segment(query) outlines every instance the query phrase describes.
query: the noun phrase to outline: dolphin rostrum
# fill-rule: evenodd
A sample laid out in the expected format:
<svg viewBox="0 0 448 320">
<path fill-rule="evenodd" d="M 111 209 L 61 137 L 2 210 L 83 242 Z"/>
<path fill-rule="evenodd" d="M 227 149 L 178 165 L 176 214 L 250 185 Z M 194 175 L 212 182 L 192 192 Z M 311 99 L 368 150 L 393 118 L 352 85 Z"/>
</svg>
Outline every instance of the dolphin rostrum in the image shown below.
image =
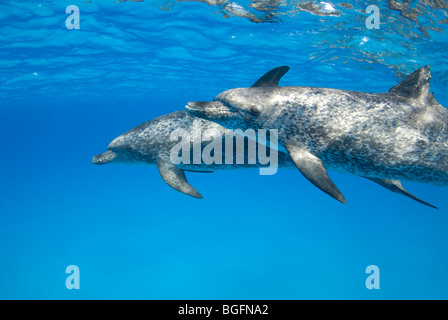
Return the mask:
<svg viewBox="0 0 448 320">
<path fill-rule="evenodd" d="M 202 198 L 201 194 L 188 183 L 184 171 L 203 172 L 212 172 L 216 170 L 224 170 L 244 168 L 258 168 L 267 167 L 266 163 L 260 163 L 259 159 L 252 156 L 249 151 L 250 143 L 244 140 L 240 140 L 243 145 L 242 149 L 237 149 L 239 139 L 235 136 L 236 143 L 231 142 L 232 149 L 222 149 L 222 161 L 217 161 L 210 163 L 204 163 L 203 152 L 212 141 L 221 141 L 221 145 L 228 143 L 226 129 L 216 123 L 189 115 L 186 111 L 182 110 L 158 117 L 142 124 L 121 135 L 112 141 L 105 152 L 93 157 L 92 163 L 97 164 L 118 163 L 152 165 L 157 165 L 162 179 L 170 186 L 176 190 L 196 198 Z M 187 148 L 181 151 L 188 153 L 188 162 L 174 163 L 170 157 L 174 147 L 179 144 L 176 139 L 172 139 L 173 132 L 180 129 L 187 133 Z M 286 153 L 278 152 L 277 167 L 294 168 L 294 163 Z M 198 132 L 194 132 L 199 128 L 199 132 L 208 132 L 208 140 L 199 140 L 199 155 L 195 154 L 194 146 L 190 149 L 190 145 L 195 145 Z M 242 152 L 242 158 L 238 161 L 240 155 L 237 151 Z M 199 160 L 194 162 L 194 156 L 198 156 Z M 228 150 L 232 161 L 225 161 L 229 157 Z M 255 143 L 257 150 L 260 145 Z"/>
<path fill-rule="evenodd" d="M 288 153 L 301 173 L 317 187 L 342 203 L 346 203 L 345 198 L 327 174 L 327 169 L 367 178 L 394 192 L 402 194 L 428 206 L 435 207 L 419 199 L 403 189 L 400 180 L 405 180 L 446 186 L 448 182 L 448 110 L 439 104 L 430 91 L 430 66 L 422 67 L 385 93 L 372 93 L 315 87 L 293 86 L 278 87 L 278 80 L 290 69 L 286 65 L 269 71 L 250 88 L 238 88 L 225 91 L 216 96 L 213 102 L 190 102 L 186 107 L 190 114 L 214 121 L 228 128 L 277 129 L 279 137 L 278 149 Z"/>
</svg>

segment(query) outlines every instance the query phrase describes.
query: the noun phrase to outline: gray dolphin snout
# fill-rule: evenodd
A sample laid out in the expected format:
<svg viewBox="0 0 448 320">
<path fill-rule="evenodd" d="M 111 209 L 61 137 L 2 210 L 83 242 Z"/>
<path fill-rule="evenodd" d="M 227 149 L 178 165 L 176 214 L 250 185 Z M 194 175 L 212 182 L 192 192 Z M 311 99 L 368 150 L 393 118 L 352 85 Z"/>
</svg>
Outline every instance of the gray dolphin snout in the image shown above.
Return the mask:
<svg viewBox="0 0 448 320">
<path fill-rule="evenodd" d="M 186 107 L 190 110 L 201 110 L 205 108 L 207 103 L 208 102 L 196 101 L 191 101 L 193 102 L 188 102 Z"/>
<path fill-rule="evenodd" d="M 195 116 L 206 119 L 212 118 L 216 120 L 217 117 L 223 117 L 232 115 L 232 110 L 230 110 L 228 106 L 224 105 L 221 101 L 195 101 L 193 102 L 189 102 L 186 106 L 187 111 L 190 115 Z"/>
<path fill-rule="evenodd" d="M 118 155 L 114 152 L 109 150 L 94 157 L 93 156 L 92 162 L 97 165 L 100 165 L 109 163 L 113 161 L 117 156 Z"/>
<path fill-rule="evenodd" d="M 194 101 L 192 102 L 188 102 L 187 106 L 186 104 L 187 111 L 197 111 L 206 110 L 204 111 L 211 110 L 226 110 L 229 108 L 219 101 Z"/>
</svg>

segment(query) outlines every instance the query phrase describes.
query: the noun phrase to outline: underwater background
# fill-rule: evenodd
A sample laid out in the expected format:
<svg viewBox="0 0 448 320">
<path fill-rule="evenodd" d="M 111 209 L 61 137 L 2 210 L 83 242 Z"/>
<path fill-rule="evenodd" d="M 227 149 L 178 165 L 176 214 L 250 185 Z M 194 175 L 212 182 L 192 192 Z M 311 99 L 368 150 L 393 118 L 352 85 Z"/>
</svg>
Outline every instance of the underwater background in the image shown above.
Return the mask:
<svg viewBox="0 0 448 320">
<path fill-rule="evenodd" d="M 448 108 L 448 2 L 439 0 L 405 1 L 231 1 L 224 0 L 196 1 L 1 1 L 0 15 L 0 299 L 448 299 L 448 189 L 409 182 L 402 183 L 411 192 L 441 209 L 435 210 L 387 190 L 363 178 L 328 172 L 349 203 L 342 205 L 310 184 L 297 170 L 279 170 L 275 176 L 260 176 L 258 169 L 219 171 L 212 174 L 186 173 L 191 184 L 205 197 L 200 201 L 173 190 L 163 182 L 156 167 L 118 165 L 94 166 L 91 158 L 105 150 L 112 139 L 143 122 L 183 108 L 188 101 L 210 100 L 225 89 L 252 85 L 265 72 L 283 64 L 291 67 L 279 85 L 303 85 L 383 93 L 419 67 L 431 65 L 431 89 L 439 103 Z M 66 7 L 74 4 L 80 9 L 80 29 L 66 29 Z M 378 5 L 381 23 L 379 30 L 366 28 L 367 5 Z M 67 290 L 65 283 L 69 264 L 80 269 L 80 289 Z M 380 269 L 380 289 L 367 290 L 365 283 L 369 264 Z"/>
</svg>

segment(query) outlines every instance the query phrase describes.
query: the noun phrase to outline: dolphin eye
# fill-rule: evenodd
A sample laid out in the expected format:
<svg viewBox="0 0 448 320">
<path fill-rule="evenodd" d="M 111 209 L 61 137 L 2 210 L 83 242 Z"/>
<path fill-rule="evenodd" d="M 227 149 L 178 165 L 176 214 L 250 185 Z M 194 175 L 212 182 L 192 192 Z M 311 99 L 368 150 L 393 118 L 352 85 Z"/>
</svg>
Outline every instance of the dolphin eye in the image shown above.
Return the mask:
<svg viewBox="0 0 448 320">
<path fill-rule="evenodd" d="M 250 113 L 258 115 L 259 113 L 260 115 L 260 109 L 256 106 L 250 106 L 248 110 Z"/>
</svg>

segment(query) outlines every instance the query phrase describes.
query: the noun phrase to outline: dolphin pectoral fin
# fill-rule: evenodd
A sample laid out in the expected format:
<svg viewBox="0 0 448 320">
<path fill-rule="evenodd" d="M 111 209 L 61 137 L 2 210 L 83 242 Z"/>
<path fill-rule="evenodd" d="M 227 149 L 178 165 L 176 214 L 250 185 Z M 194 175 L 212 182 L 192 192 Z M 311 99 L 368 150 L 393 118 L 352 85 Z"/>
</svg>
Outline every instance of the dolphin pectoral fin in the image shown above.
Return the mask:
<svg viewBox="0 0 448 320">
<path fill-rule="evenodd" d="M 374 182 L 393 192 L 406 196 L 420 203 L 436 209 L 438 209 L 437 207 L 426 202 L 413 195 L 404 189 L 400 181 L 398 180 L 383 179 L 373 178 L 366 178 Z"/>
<path fill-rule="evenodd" d="M 303 175 L 312 183 L 317 187 L 326 193 L 342 203 L 346 203 L 345 198 L 329 177 L 322 161 L 317 157 L 313 155 L 307 151 L 297 147 L 293 146 L 286 146 L 286 150 L 287 149 L 296 166 Z"/>
<path fill-rule="evenodd" d="M 289 71 L 289 67 L 287 66 L 280 66 L 269 71 L 265 74 L 252 85 L 252 87 L 274 87 L 278 86 L 278 82 L 282 77 L 285 74 Z"/>
<path fill-rule="evenodd" d="M 184 170 L 180 169 L 173 164 L 167 161 L 161 159 L 157 159 L 157 164 L 159 171 L 162 178 L 168 185 L 176 190 L 193 197 L 201 199 L 203 198 L 200 193 L 191 186 L 188 182 L 185 175 Z"/>
</svg>

